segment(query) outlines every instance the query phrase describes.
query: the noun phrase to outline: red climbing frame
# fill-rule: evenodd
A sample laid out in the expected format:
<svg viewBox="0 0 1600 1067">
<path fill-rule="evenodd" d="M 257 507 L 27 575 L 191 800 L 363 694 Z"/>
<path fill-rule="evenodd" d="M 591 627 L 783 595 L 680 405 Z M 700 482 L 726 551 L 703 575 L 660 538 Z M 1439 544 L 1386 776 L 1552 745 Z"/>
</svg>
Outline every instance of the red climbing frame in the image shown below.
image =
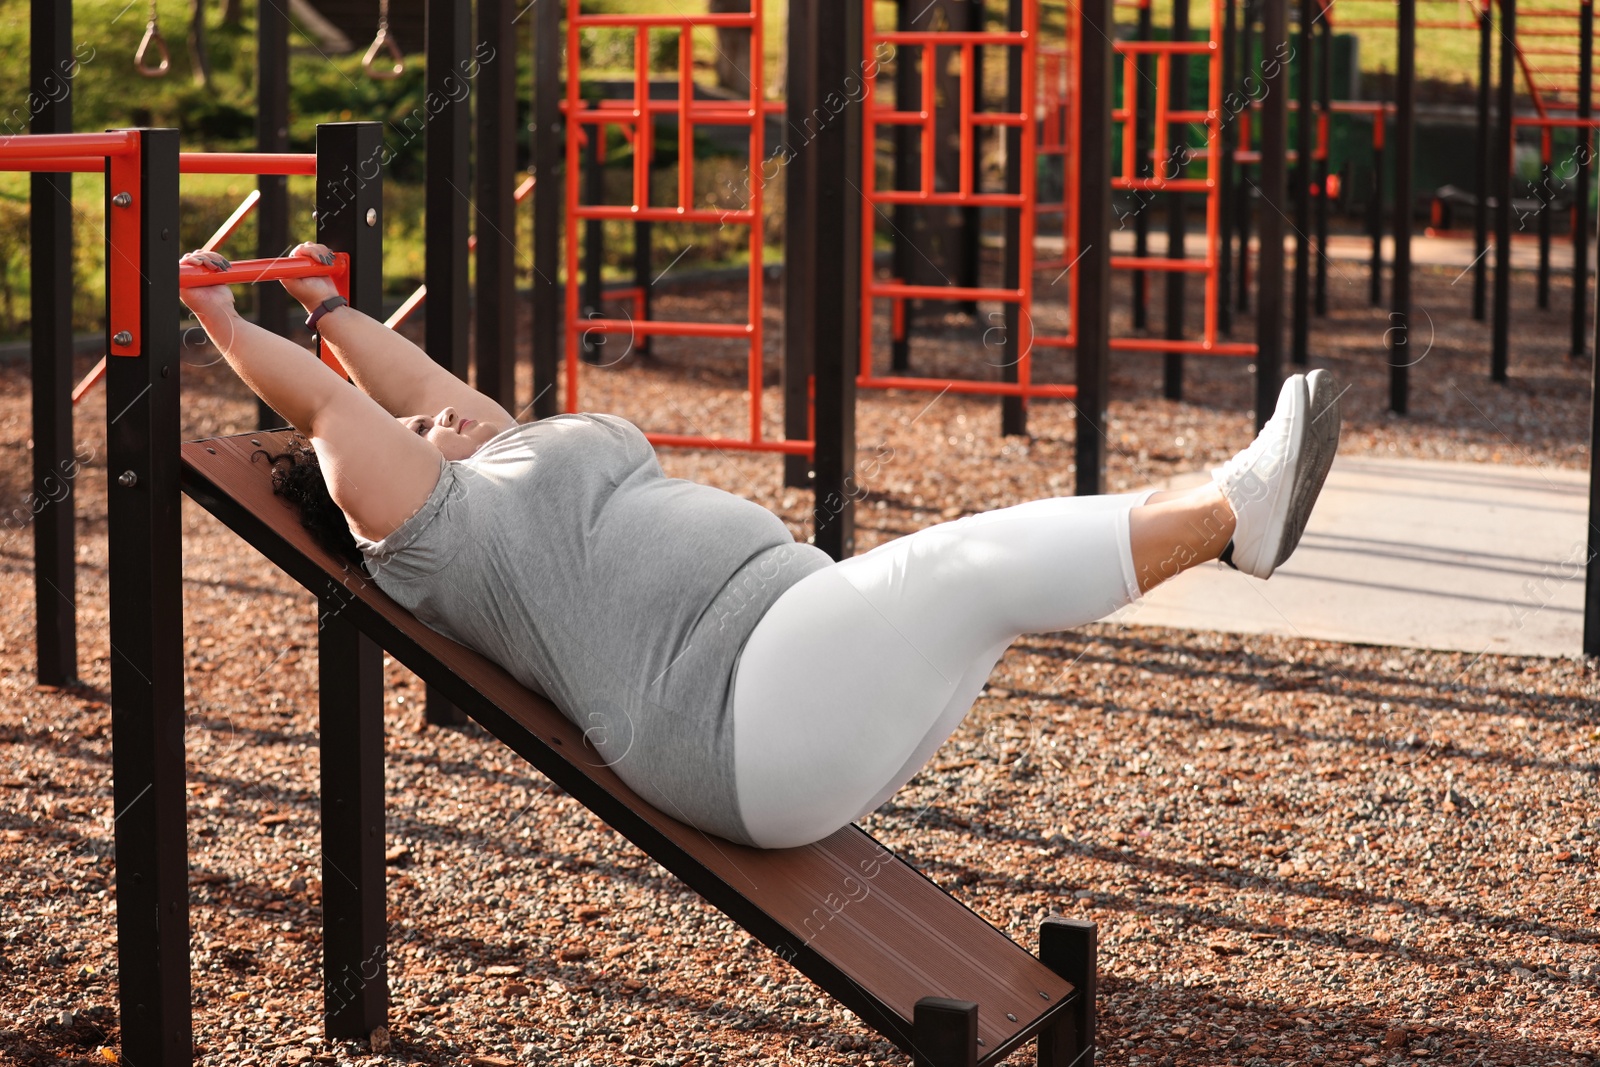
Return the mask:
<svg viewBox="0 0 1600 1067">
<path fill-rule="evenodd" d="M 1035 222 L 1037 127 L 1033 109 L 1039 36 L 1037 2 L 1026 3 L 1021 31 L 878 31 L 872 3 L 863 4 L 863 54 L 878 55 L 881 46 L 921 50 L 921 108 L 915 112 L 882 105 L 877 100 L 877 65 L 870 65 L 864 72 L 862 188 L 869 222 L 862 226 L 861 367 L 857 387 L 940 391 L 1001 396 L 1070 398 L 1076 396 L 1076 386 L 1032 383 L 1031 318 L 1034 274 L 1032 244 Z M 869 221 L 882 205 L 1002 207 L 1022 212 L 1019 288 L 916 285 L 876 278 L 873 261 L 875 228 Z M 874 375 L 873 368 L 873 306 L 876 299 L 893 300 L 892 315 L 898 322 L 903 300 L 994 301 L 1019 304 L 1022 336 L 1011 340 L 1018 346 L 1017 382 L 1004 382 Z M 958 98 L 961 163 L 959 189 L 942 193 L 935 188 L 936 80 L 939 48 L 959 49 L 961 59 Z M 1021 50 L 1024 111 L 977 111 L 974 105 L 974 50 L 988 46 L 1004 46 Z M 1020 193 L 982 192 L 972 187 L 972 162 L 979 127 L 1021 127 Z M 917 126 L 921 139 L 919 187 L 910 191 L 877 187 L 875 160 L 879 126 Z"/>
<path fill-rule="evenodd" d="M 1138 62 L 1143 57 L 1154 57 L 1156 68 L 1152 154 L 1158 172 L 1152 177 L 1138 177 L 1134 138 L 1124 133 L 1120 173 L 1111 179 L 1114 189 L 1205 194 L 1206 232 L 1202 259 L 1111 256 L 1112 269 L 1203 274 L 1205 294 L 1202 334 L 1199 340 L 1118 337 L 1110 339 L 1111 350 L 1185 353 L 1210 356 L 1255 357 L 1255 344 L 1219 340 L 1218 307 L 1221 192 L 1219 170 L 1220 153 L 1209 149 L 1219 143 L 1223 119 L 1221 33 L 1224 16 L 1222 0 L 1210 0 L 1210 39 L 1206 41 L 1114 41 L 1113 46 L 1124 62 L 1122 107 L 1112 109 L 1112 119 L 1128 132 L 1138 120 Z M 1203 57 L 1208 65 L 1208 99 L 1204 110 L 1170 108 L 1171 59 L 1179 54 Z M 1161 173 L 1173 148 L 1173 125 L 1204 124 L 1208 147 L 1191 151 L 1190 158 L 1206 163 L 1205 178 L 1169 177 Z M 1058 265 L 1070 270 L 1080 254 L 1075 212 L 1063 212 L 1064 256 Z M 1076 45 L 1082 21 L 1069 6 L 1066 53 L 1067 76 L 1076 87 Z M 1071 348 L 1076 345 L 1075 324 L 1063 335 L 1035 335 L 1033 342 L 1040 347 Z M 1077 322 L 1077 275 L 1072 272 L 1069 284 L 1069 323 Z M 1076 114 L 1068 116 L 1069 151 L 1075 153 L 1076 145 L 1069 140 L 1077 127 Z M 1068 202 L 1078 176 L 1068 169 Z"/>
<path fill-rule="evenodd" d="M 764 117 L 772 105 L 765 100 L 763 70 L 764 0 L 752 0 L 749 13 L 713 14 L 582 14 L 579 0 L 567 0 L 566 183 L 564 352 L 566 373 L 564 411 L 579 411 L 580 337 L 585 333 L 741 338 L 748 344 L 749 435 L 743 439 L 672 433 L 646 433 L 652 444 L 811 455 L 812 441 L 764 439 L 762 431 L 763 274 L 762 163 L 764 156 Z M 731 323 L 583 318 L 580 309 L 580 222 L 593 219 L 744 225 L 749 229 L 747 321 Z M 749 204 L 735 211 L 694 206 L 694 132 L 697 124 L 748 126 Z M 746 100 L 701 100 L 694 97 L 692 32 L 699 27 L 737 27 L 751 33 L 750 93 Z M 636 34 L 633 98 L 590 104 L 581 97 L 577 65 L 582 30 L 603 27 L 630 29 Z M 602 137 L 611 125 L 618 126 L 633 145 L 632 197 L 628 205 L 583 204 L 580 197 L 581 147 L 590 133 Z M 654 145 L 654 118 L 660 114 L 675 114 L 678 122 L 678 175 L 676 203 L 660 207 L 649 203 L 649 182 Z M 678 99 L 652 100 L 650 92 L 650 36 L 653 30 L 678 30 Z"/>
</svg>

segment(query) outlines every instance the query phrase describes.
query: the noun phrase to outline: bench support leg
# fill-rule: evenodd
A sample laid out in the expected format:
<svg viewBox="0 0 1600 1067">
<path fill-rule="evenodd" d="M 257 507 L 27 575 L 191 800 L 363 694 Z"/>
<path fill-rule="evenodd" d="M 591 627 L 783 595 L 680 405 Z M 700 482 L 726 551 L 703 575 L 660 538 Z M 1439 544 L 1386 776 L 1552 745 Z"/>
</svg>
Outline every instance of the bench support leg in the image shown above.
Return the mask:
<svg viewBox="0 0 1600 1067">
<path fill-rule="evenodd" d="M 924 997 L 915 1004 L 913 1024 L 913 1067 L 974 1067 L 977 1062 L 978 1018 L 978 1005 L 971 1002 L 935 997 Z"/>
<path fill-rule="evenodd" d="M 1095 1009 L 1097 962 L 1097 928 L 1093 922 L 1051 916 L 1040 925 L 1040 961 L 1075 987 L 1076 1001 L 1062 1019 L 1039 1036 L 1038 1067 L 1092 1067 L 1095 1049 Z"/>
<path fill-rule="evenodd" d="M 385 849 L 382 650 L 339 613 L 344 601 L 325 597 L 319 600 L 319 660 L 323 879 L 325 1028 L 328 1038 L 364 1039 L 385 1023 L 388 1000 L 384 853 Z"/>
</svg>

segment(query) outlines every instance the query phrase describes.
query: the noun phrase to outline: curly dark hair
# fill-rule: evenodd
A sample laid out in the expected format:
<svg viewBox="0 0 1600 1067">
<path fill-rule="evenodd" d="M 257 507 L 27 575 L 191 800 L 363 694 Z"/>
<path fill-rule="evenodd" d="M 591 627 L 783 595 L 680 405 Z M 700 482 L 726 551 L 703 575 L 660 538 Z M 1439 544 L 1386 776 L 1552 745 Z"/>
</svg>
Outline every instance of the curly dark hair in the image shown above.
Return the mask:
<svg viewBox="0 0 1600 1067">
<path fill-rule="evenodd" d="M 286 451 L 274 455 L 263 448 L 252 454 L 252 461 L 261 456 L 266 457 L 272 469 L 271 477 L 275 494 L 293 503 L 299 511 L 303 525 L 313 533 L 321 544 L 340 558 L 361 564 L 363 557 L 349 528 L 345 515 L 329 493 L 316 452 L 302 436 L 296 435 L 289 440 Z"/>
</svg>

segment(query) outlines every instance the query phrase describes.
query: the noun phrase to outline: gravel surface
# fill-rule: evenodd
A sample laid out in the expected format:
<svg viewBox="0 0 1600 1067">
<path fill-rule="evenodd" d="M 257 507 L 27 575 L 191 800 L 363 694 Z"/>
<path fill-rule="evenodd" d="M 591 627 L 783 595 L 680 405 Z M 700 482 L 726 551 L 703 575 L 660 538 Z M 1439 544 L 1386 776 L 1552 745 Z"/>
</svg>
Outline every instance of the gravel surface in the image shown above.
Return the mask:
<svg viewBox="0 0 1600 1067">
<path fill-rule="evenodd" d="M 961 729 L 921 775 L 864 825 L 1024 945 L 1050 912 L 1089 917 L 1100 923 L 1102 1062 L 1120 1064 L 1592 1064 L 1600 1061 L 1600 675 L 1583 661 L 1482 657 L 1296 640 L 1103 625 L 1018 641 Z M 477 728 L 422 728 L 419 681 L 389 664 L 387 774 L 392 1007 L 387 1051 L 321 1040 L 314 600 L 186 500 L 185 599 L 195 1024 L 201 1061 L 216 1064 L 904 1064 L 908 1060 Z M 80 409 L 79 451 L 93 456 L 73 486 L 80 517 L 80 686 L 58 691 L 34 686 L 30 530 L 6 525 L 0 544 L 0 750 L 0 1064 L 109 1063 L 117 1040 L 105 568 L 104 393 L 100 392 Z M 1384 312 L 1364 307 L 1365 275 L 1342 263 L 1331 277 L 1335 316 L 1317 326 L 1315 360 L 1347 380 L 1345 452 L 1577 467 L 1587 464 L 1588 366 L 1564 358 L 1566 296 L 1558 286 L 1550 313 L 1519 312 L 1511 385 L 1487 383 L 1487 330 L 1464 315 L 1466 281 L 1419 271 L 1416 305 L 1434 309 L 1435 344 L 1416 370 L 1412 418 L 1385 416 Z M 1036 404 L 1030 439 L 998 437 L 994 401 L 867 392 L 860 403 L 860 547 L 964 513 L 1073 489 L 1069 406 Z M 1242 362 L 1190 360 L 1187 402 L 1159 401 L 1158 357 L 1122 357 L 1114 376 L 1109 484 L 1120 489 L 1221 460 L 1249 438 L 1251 382 Z M 664 344 L 650 364 L 587 377 L 585 407 L 620 412 L 654 428 L 738 430 L 742 384 L 715 343 Z M 775 508 L 802 534 L 808 495 L 781 487 L 777 460 L 735 453 L 664 453 L 669 472 L 719 484 Z M 197 351 L 185 369 L 185 435 L 247 430 L 255 408 L 230 374 Z M 26 504 L 28 415 L 26 368 L 0 367 L 0 501 Z M 984 326 L 950 319 L 918 344 L 917 367 L 978 366 Z M 688 291 L 661 298 L 662 314 L 730 315 L 742 296 Z M 1531 285 L 1518 278 L 1517 306 L 1532 308 Z"/>
</svg>

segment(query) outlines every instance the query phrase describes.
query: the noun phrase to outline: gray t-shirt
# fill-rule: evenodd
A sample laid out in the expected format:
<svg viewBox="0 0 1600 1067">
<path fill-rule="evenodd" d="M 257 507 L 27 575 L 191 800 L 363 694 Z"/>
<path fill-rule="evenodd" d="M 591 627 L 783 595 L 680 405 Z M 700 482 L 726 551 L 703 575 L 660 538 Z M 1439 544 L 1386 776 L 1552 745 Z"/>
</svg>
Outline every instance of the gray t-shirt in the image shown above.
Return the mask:
<svg viewBox="0 0 1600 1067">
<path fill-rule="evenodd" d="M 484 654 L 530 688 L 551 698 L 631 788 L 673 817 L 735 841 L 750 842 L 738 809 L 733 758 L 732 682 L 739 654 L 758 620 L 789 586 L 832 561 L 820 549 L 795 542 L 781 521 L 765 508 L 713 487 L 665 476 L 644 434 L 618 416 L 580 414 L 558 416 L 503 431 L 465 461 L 442 461 L 439 481 L 421 509 L 381 542 L 356 537 L 377 585 L 433 629 Z"/>
</svg>

